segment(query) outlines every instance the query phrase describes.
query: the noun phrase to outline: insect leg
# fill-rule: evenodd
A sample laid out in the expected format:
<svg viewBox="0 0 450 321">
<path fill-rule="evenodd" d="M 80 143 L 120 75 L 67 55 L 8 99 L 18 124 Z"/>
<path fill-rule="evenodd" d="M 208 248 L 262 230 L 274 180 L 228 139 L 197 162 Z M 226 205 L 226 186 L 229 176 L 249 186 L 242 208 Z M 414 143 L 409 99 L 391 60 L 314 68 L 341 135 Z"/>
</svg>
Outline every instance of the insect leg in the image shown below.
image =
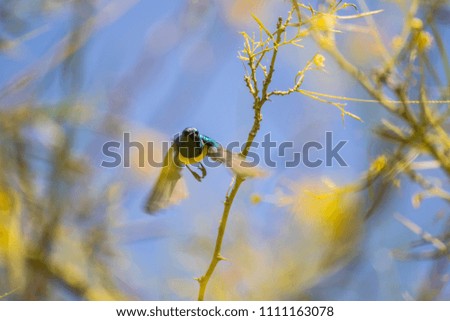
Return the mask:
<svg viewBox="0 0 450 321">
<path fill-rule="evenodd" d="M 206 169 L 202 163 L 200 161 L 199 166 L 199 167 L 202 173 L 202 180 L 205 176 L 206 178 L 207 173 Z"/>
<path fill-rule="evenodd" d="M 190 165 L 185 164 L 187 165 L 185 165 L 186 167 L 191 173 L 197 181 L 201 182 L 201 179 L 205 176 L 201 177 L 200 176 L 200 175 L 192 170 L 189 166 Z"/>
</svg>

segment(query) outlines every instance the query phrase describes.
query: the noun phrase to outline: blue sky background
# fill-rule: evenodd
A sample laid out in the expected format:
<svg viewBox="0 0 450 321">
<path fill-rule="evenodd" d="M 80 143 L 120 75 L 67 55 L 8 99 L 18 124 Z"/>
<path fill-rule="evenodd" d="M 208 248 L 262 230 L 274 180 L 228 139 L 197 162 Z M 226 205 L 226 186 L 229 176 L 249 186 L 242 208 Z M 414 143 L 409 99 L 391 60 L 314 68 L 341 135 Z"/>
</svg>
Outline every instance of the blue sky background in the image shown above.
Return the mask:
<svg viewBox="0 0 450 321">
<path fill-rule="evenodd" d="M 205 271 L 211 255 L 223 200 L 231 179 L 230 173 L 224 168 L 209 169 L 207 178 L 199 184 L 189 175 L 185 175 L 190 194 L 188 199 L 156 216 L 146 216 L 143 205 L 155 179 L 155 171 L 147 175 L 132 168 L 105 169 L 100 166 L 102 144 L 117 137 L 94 130 L 101 116 L 108 114 L 126 121 L 125 129 L 134 137 L 157 134 L 148 140 L 169 139 L 185 127 L 194 126 L 202 132 L 224 144 L 233 141 L 244 142 L 252 123 L 252 100 L 243 81 L 244 68 L 236 53 L 244 47 L 240 31 L 257 31 L 257 27 L 250 17 L 250 12 L 232 13 L 236 1 L 138 1 L 125 14 L 93 35 L 82 49 L 74 66 L 81 76 L 80 87 L 72 92 L 72 100 L 92 106 L 93 116 L 87 125 L 78 127 L 76 153 L 89 157 L 94 168 L 95 184 L 86 188 L 99 188 L 110 181 L 123 183 L 122 214 L 116 228 L 117 250 L 126 263 L 114 267 L 119 278 L 140 299 L 194 299 L 198 286 L 192 279 Z M 343 123 L 338 109 L 297 94 L 287 97 L 276 97 L 264 107 L 262 124 L 257 142 L 269 131 L 276 142 L 293 141 L 297 149 L 310 139 L 324 143 L 326 131 L 332 131 L 334 141 L 347 140 L 341 154 L 349 166 L 308 168 L 303 166 L 294 169 L 272 168 L 270 178 L 245 182 L 233 206 L 223 251 L 229 261 L 219 264 L 216 283 L 231 265 L 246 265 L 228 254 L 239 240 L 234 238 L 242 227 L 246 231 L 250 248 L 277 251 L 283 250 L 272 246 L 280 236 L 279 232 L 291 219 L 287 211 L 268 202 L 253 205 L 250 201 L 250 194 L 271 195 L 286 181 L 318 181 L 323 177 L 329 177 L 340 186 L 358 179 L 373 158 L 387 150 L 390 146 L 380 142 L 372 131 L 382 118 L 390 118 L 378 104 L 348 102 L 347 109 L 362 118 L 363 123 L 347 117 Z M 359 253 L 347 266 L 332 275 L 318 281 L 307 292 L 311 299 L 338 300 L 401 300 L 415 295 L 420 283 L 429 273 L 432 262 L 399 261 L 392 258 L 391 251 L 397 248 L 407 248 L 410 241 L 419 238 L 393 218 L 393 213 L 401 213 L 432 233 L 440 230 L 440 225 L 433 220 L 435 213 L 446 208 L 444 203 L 426 199 L 418 210 L 411 205 L 411 196 L 421 189 L 402 179 L 401 188 L 392 191 L 385 206 L 367 222 Z M 65 35 L 73 24 L 68 7 L 30 22 L 40 33 L 21 44 L 19 48 L 9 55 L 0 55 L 0 83 L 2 87 L 23 71 L 36 64 L 40 66 L 49 48 Z M 360 86 L 337 67 L 330 58 L 326 57 L 326 72 L 312 71 L 307 75 L 303 89 L 350 97 L 369 98 Z M 310 40 L 305 40 L 303 48 L 287 48 L 280 53 L 272 88 L 283 89 L 290 87 L 296 72 L 319 50 Z M 350 60 L 361 64 L 368 70 L 376 63 L 376 55 L 370 49 L 370 42 L 363 35 L 351 36 L 337 34 L 337 42 Z M 385 9 L 374 18 L 386 43 L 399 32 L 402 24 L 401 11 L 393 2 L 369 1 L 370 10 Z M 67 96 L 67 80 L 59 68 L 47 74 L 36 91 L 42 104 L 55 103 Z M 283 15 L 289 9 L 286 1 L 262 1 L 254 10 L 268 26 L 273 26 L 277 15 Z M 192 250 L 199 238 L 205 242 L 199 253 Z M 448 287 L 441 296 L 448 299 L 450 295 Z M 341 14 L 353 14 L 352 8 L 344 10 Z M 107 2 L 98 2 L 97 11 Z"/>
</svg>

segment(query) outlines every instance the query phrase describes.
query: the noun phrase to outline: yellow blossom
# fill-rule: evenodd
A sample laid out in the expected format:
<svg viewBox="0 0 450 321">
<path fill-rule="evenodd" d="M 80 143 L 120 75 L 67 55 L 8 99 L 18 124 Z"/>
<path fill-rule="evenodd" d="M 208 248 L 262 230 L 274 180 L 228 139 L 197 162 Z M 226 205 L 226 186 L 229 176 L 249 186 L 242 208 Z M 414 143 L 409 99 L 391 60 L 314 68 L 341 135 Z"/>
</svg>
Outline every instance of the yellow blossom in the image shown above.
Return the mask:
<svg viewBox="0 0 450 321">
<path fill-rule="evenodd" d="M 327 13 L 320 13 L 318 14 L 313 16 L 310 23 L 313 30 L 322 31 L 334 31 L 334 30 L 336 23 L 336 18 L 334 15 Z"/>
<path fill-rule="evenodd" d="M 319 68 L 321 69 L 325 67 L 324 61 L 325 63 L 325 58 L 324 56 L 320 54 L 316 54 L 313 59 L 313 63 Z"/>
<path fill-rule="evenodd" d="M 4 189 L 0 189 L 0 212 L 6 212 L 12 209 L 12 199 L 11 195 L 8 191 Z"/>
<path fill-rule="evenodd" d="M 423 24 L 422 20 L 416 17 L 412 19 L 410 23 L 411 28 L 416 29 L 418 30 L 423 28 Z"/>
<path fill-rule="evenodd" d="M 316 182 L 308 182 L 300 184 L 295 184 L 292 188 L 291 202 L 289 206 L 291 211 L 300 221 L 305 226 L 309 226 L 310 230 L 314 230 L 319 242 L 324 246 L 337 249 L 352 247 L 359 238 L 363 225 L 363 220 L 360 210 L 359 196 L 351 185 L 347 186 L 334 186 L 331 184 L 319 184 Z"/>
<path fill-rule="evenodd" d="M 0 254 L 7 251 L 9 245 L 10 231 L 7 225 L 1 222 L 0 223 Z"/>
<path fill-rule="evenodd" d="M 250 200 L 252 204 L 259 204 L 262 200 L 262 199 L 261 195 L 255 193 L 250 196 Z"/>
<path fill-rule="evenodd" d="M 404 42 L 402 38 L 400 36 L 396 36 L 392 39 L 392 43 L 391 45 L 394 50 L 400 50 Z"/>
<path fill-rule="evenodd" d="M 425 31 L 419 31 L 417 35 L 415 41 L 416 39 L 416 44 L 419 51 L 422 52 L 426 51 L 427 50 L 431 47 L 433 40 L 433 38 L 431 34 Z"/>
<path fill-rule="evenodd" d="M 372 162 L 370 166 L 370 172 L 377 173 L 378 173 L 384 169 L 387 163 L 387 159 L 385 155 L 380 155 L 373 161 Z"/>
</svg>

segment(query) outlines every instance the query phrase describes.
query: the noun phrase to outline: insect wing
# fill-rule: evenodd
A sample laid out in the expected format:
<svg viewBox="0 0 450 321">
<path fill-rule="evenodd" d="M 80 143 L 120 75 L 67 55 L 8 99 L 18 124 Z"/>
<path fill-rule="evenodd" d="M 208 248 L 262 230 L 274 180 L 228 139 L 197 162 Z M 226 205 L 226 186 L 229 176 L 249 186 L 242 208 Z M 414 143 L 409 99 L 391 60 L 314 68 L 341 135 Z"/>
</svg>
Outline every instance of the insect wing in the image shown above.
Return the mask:
<svg viewBox="0 0 450 321">
<path fill-rule="evenodd" d="M 225 149 L 221 146 L 213 146 L 209 148 L 208 155 L 212 160 L 220 162 L 224 164 L 228 168 L 235 174 L 242 177 L 248 177 L 253 178 L 262 177 L 266 176 L 267 172 L 263 170 L 250 162 L 246 161 L 241 155 Z"/>
<path fill-rule="evenodd" d="M 164 165 L 158 178 L 151 192 L 146 204 L 146 210 L 149 214 L 153 214 L 172 205 L 176 204 L 187 197 L 188 193 L 186 185 L 181 175 L 182 168 L 174 162 L 175 151 L 172 146 L 168 151 L 164 160 Z"/>
</svg>

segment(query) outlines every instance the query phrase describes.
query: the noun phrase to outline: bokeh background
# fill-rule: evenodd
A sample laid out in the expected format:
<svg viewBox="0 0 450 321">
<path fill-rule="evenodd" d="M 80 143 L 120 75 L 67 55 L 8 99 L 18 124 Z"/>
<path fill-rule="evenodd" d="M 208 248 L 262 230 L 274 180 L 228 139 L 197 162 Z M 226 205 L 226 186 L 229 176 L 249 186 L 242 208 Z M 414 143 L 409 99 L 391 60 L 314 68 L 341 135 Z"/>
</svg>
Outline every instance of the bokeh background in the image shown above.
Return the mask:
<svg viewBox="0 0 450 321">
<path fill-rule="evenodd" d="M 185 174 L 190 197 L 155 216 L 147 215 L 142 208 L 160 169 L 140 166 L 133 156 L 130 167 L 103 168 L 101 162 L 108 159 L 102 152 L 103 143 L 121 140 L 125 131 L 135 140 L 143 143 L 168 141 L 184 127 L 193 126 L 224 144 L 235 140 L 244 143 L 253 121 L 252 99 L 242 79 L 246 69 L 237 54 L 243 47 L 242 31 L 260 33 L 251 13 L 272 28 L 279 15 L 285 16 L 290 7 L 289 1 L 219 0 L 149 1 L 21 0 L 0 2 L 0 296 L 4 300 L 192 300 L 197 298 L 198 285 L 194 278 L 204 274 L 211 257 L 224 201 L 232 176 L 225 168 L 211 168 L 202 184 Z M 206 298 L 218 300 L 395 300 L 450 299 L 448 254 L 434 259 L 411 259 L 407 254 L 422 237 L 405 226 L 413 223 L 435 236 L 449 231 L 448 203 L 436 198 L 412 201 L 421 188 L 400 175 L 394 183 L 385 183 L 367 190 L 350 193 L 343 186 L 359 180 L 377 157 L 393 150 L 391 145 L 374 133 L 383 118 L 391 117 L 377 103 L 349 102 L 346 108 L 364 121 L 341 117 L 339 109 L 296 93 L 286 97 L 275 97 L 264 106 L 262 127 L 255 141 L 260 142 L 269 131 L 274 142 L 293 141 L 295 146 L 287 158 L 309 141 L 325 142 L 325 132 L 332 131 L 334 141 L 347 140 L 341 154 L 349 166 L 330 166 L 286 168 L 274 149 L 271 157 L 280 164 L 265 178 L 245 181 L 233 205 L 222 252 L 227 260 L 220 263 L 207 289 Z M 302 48 L 292 46 L 280 52 L 271 89 L 291 88 L 296 73 L 318 52 L 326 57 L 324 70 L 309 71 L 301 88 L 345 97 L 369 98 L 359 84 L 340 69 L 312 40 L 304 39 Z M 343 30 L 335 40 L 348 59 L 369 72 L 380 62 L 381 51 L 368 33 Z M 387 47 L 400 32 L 410 1 L 367 1 L 368 10 L 385 10 L 373 18 Z M 444 0 L 433 26 L 448 40 L 448 7 Z M 449 180 L 439 171 L 431 170 L 446 188 Z M 436 62 L 437 77 L 445 78 L 443 68 Z M 349 7 L 340 14 L 355 14 L 355 10 Z M 438 48 L 433 44 L 430 49 L 431 59 Z M 363 12 L 365 3 L 355 2 Z M 440 90 L 432 86 L 431 97 Z M 253 150 L 263 157 L 261 148 Z M 158 160 L 163 156 L 152 150 Z M 324 157 L 319 151 L 313 157 Z"/>
</svg>

